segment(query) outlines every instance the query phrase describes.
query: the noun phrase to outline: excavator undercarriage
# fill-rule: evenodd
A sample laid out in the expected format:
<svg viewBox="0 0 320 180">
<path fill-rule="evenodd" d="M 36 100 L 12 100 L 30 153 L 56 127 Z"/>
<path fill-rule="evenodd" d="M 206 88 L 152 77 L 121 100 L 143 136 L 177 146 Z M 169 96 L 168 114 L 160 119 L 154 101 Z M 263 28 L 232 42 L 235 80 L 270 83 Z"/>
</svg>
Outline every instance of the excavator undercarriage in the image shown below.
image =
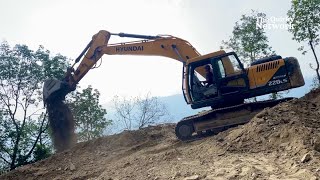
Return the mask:
<svg viewBox="0 0 320 180">
<path fill-rule="evenodd" d="M 200 113 L 192 116 L 186 117 L 177 123 L 175 130 L 175 132 L 178 138 L 183 141 L 188 141 L 200 138 L 201 137 L 209 135 L 216 134 L 223 131 L 235 126 L 244 124 L 250 121 L 254 116 L 260 112 L 265 108 L 272 107 L 282 102 L 288 101 L 294 98 L 285 98 L 277 100 L 269 100 L 257 102 L 253 102 L 241 104 L 229 107 L 217 109 L 209 110 Z"/>
</svg>

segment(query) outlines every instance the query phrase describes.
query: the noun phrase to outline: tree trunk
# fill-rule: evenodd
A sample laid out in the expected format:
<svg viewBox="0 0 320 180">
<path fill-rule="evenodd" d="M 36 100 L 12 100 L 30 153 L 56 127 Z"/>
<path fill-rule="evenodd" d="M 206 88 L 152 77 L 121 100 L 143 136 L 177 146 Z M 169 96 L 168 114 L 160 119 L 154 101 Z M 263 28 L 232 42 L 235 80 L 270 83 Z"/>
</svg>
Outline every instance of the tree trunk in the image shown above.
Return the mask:
<svg viewBox="0 0 320 180">
<path fill-rule="evenodd" d="M 320 81 L 319 66 L 319 62 L 316 55 L 312 42 L 312 40 L 310 40 L 309 43 L 313 52 L 317 65 L 316 69 L 317 77 L 320 85 Z"/>
<path fill-rule="evenodd" d="M 13 151 L 12 156 L 12 160 L 10 166 L 10 170 L 12 170 L 16 168 L 16 162 L 18 151 L 19 144 L 20 140 L 20 136 L 22 132 L 20 131 L 23 131 L 19 129 L 18 131 L 17 129 L 17 136 Z"/>
</svg>

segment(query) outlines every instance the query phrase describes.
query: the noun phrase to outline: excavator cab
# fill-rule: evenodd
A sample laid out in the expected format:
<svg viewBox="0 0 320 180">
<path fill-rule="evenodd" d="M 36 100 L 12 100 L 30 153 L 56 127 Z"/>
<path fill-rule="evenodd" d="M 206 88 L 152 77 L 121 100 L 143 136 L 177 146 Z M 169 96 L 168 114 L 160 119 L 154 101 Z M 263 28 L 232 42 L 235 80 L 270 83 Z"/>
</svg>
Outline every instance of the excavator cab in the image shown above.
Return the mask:
<svg viewBox="0 0 320 180">
<path fill-rule="evenodd" d="M 192 101 L 191 106 L 194 109 L 203 107 L 210 106 L 215 109 L 216 108 L 239 104 L 243 102 L 244 98 L 245 97 L 241 97 L 241 92 L 245 91 L 249 88 L 249 84 L 248 75 L 241 62 L 237 56 L 234 52 L 226 53 L 222 53 L 217 55 L 215 53 L 207 55 L 205 59 L 193 61 L 188 64 L 189 70 L 189 90 Z M 205 80 L 206 75 L 203 71 L 204 67 L 210 65 L 214 82 L 210 86 L 206 86 L 200 82 Z"/>
</svg>

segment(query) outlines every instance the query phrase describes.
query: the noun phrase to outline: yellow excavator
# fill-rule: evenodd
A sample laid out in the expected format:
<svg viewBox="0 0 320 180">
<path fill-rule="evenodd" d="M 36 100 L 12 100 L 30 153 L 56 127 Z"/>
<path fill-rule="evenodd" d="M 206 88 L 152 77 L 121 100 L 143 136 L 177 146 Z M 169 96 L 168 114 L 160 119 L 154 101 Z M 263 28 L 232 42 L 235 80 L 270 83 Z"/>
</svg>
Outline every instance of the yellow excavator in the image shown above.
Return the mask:
<svg viewBox="0 0 320 180">
<path fill-rule="evenodd" d="M 138 55 L 163 56 L 182 62 L 182 90 L 186 103 L 191 105 L 193 109 L 205 107 L 210 107 L 213 109 L 185 118 L 178 122 L 175 129 L 176 135 L 180 140 L 188 140 L 207 132 L 212 132 L 216 133 L 231 127 L 248 122 L 252 117 L 264 108 L 273 106 L 283 101 L 288 100 L 288 98 L 283 99 L 258 102 L 244 103 L 244 99 L 281 91 L 302 86 L 305 84 L 297 59 L 292 57 L 283 58 L 280 56 L 276 55 L 257 60 L 252 63 L 246 69 L 235 52 L 226 52 L 222 50 L 204 55 L 201 55 L 188 41 L 169 35 L 163 35 L 153 36 L 119 33 L 111 33 L 102 29 L 92 37 L 92 39 L 73 64 L 67 71 L 64 79 L 49 79 L 45 81 L 43 91 L 44 101 L 47 106 L 49 113 L 50 124 L 54 125 L 53 131 L 59 134 L 60 138 L 70 138 L 70 132 L 64 131 L 63 126 L 67 127 L 73 131 L 73 123 L 67 120 L 71 118 L 70 111 L 63 101 L 67 94 L 75 90 L 78 83 L 97 62 L 104 54 L 111 55 Z M 139 40 L 114 44 L 107 44 L 111 36 L 117 36 L 131 38 L 138 38 Z M 208 72 L 205 67 L 210 67 L 211 84 L 204 83 L 208 77 Z M 69 146 L 67 144 L 59 143 L 63 147 Z M 80 62 L 77 67 L 74 66 Z"/>
</svg>

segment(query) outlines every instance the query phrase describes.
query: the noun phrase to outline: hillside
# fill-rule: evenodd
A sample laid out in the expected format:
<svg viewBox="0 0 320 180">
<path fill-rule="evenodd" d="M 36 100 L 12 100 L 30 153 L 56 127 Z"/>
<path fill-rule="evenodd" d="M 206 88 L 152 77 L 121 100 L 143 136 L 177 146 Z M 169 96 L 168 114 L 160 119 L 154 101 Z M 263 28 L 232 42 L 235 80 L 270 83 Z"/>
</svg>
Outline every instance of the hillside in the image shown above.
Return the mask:
<svg viewBox="0 0 320 180">
<path fill-rule="evenodd" d="M 187 143 L 178 141 L 174 134 L 174 124 L 168 124 L 148 127 L 137 131 L 127 131 L 114 135 L 79 144 L 67 151 L 54 155 L 43 161 L 21 167 L 0 177 L 0 179 L 107 179 L 186 179 L 307 179 L 317 179 L 320 175 L 320 125 L 319 121 L 320 113 L 320 90 L 316 90 L 299 99 L 292 100 L 264 110 L 254 117 L 249 123 L 226 131 L 214 136 Z"/>
</svg>

